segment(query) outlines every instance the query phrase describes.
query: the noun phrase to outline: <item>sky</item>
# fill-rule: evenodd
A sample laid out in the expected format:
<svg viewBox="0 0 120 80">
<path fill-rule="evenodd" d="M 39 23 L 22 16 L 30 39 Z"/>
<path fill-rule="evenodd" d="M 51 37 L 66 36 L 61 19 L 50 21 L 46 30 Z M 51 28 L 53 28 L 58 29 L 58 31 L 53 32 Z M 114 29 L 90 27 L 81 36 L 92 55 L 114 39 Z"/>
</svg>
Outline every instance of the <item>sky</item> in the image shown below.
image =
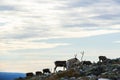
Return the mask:
<svg viewBox="0 0 120 80">
<path fill-rule="evenodd" d="M 54 61 L 59 60 L 67 60 L 71 58 L 73 58 L 76 53 L 79 60 L 81 57 L 81 52 L 84 51 L 84 55 L 83 60 L 98 61 L 98 56 L 102 55 L 107 57 L 108 58 L 112 59 L 120 57 L 120 1 L 118 0 L 0 0 L 0 72 L 33 72 L 41 70 L 45 68 L 50 68 L 52 71 L 54 67 Z"/>
</svg>

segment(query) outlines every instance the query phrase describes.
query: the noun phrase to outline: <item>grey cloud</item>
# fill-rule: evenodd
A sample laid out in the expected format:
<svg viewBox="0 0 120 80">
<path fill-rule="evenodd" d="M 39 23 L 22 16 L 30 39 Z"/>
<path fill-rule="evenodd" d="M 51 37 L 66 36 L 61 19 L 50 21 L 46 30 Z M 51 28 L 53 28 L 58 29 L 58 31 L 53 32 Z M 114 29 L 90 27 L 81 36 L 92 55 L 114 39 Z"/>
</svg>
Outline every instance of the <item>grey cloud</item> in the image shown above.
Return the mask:
<svg viewBox="0 0 120 80">
<path fill-rule="evenodd" d="M 113 24 L 113 22 L 107 22 L 107 24 L 101 24 L 104 21 L 102 20 L 106 20 L 113 19 L 110 21 L 114 20 L 114 25 L 118 24 L 120 23 L 115 23 L 119 16 L 119 11 L 115 12 L 116 13 L 115 15 L 107 14 L 105 13 L 109 13 L 112 12 L 113 14 L 116 8 L 115 2 L 114 4 L 112 0 L 110 0 L 107 4 L 107 1 L 101 0 L 95 0 L 97 1 L 91 0 L 73 0 L 75 1 L 67 0 L 58 0 L 50 1 L 48 0 L 44 1 L 34 0 L 30 0 L 33 1 L 27 4 L 27 0 L 25 4 L 20 4 L 16 2 L 10 6 L 8 5 L 4 6 L 0 6 L 0 11 L 8 10 L 16 12 L 16 10 L 19 10 L 19 12 L 17 12 L 17 16 L 15 13 L 15 15 L 13 14 L 16 19 L 18 18 L 19 20 L 19 17 L 23 28 L 23 30 L 16 29 L 15 28 L 16 32 L 16 33 L 7 32 L 9 33 L 7 34 L 6 35 L 5 33 L 4 38 L 9 38 L 22 39 L 26 38 L 43 37 L 59 36 L 60 34 L 56 32 L 59 31 L 59 28 L 56 27 L 58 27 L 62 28 L 61 30 L 67 27 L 68 28 L 73 28 L 75 27 L 80 28 L 84 28 L 85 30 L 92 29 L 107 29 L 102 26 L 109 26 L 108 24 Z M 40 8 L 39 5 L 43 4 L 43 2 L 46 6 L 46 7 Z M 11 14 L 7 13 L 8 17 L 10 15 L 11 17 Z M 54 26 L 55 28 L 56 26 L 55 30 L 58 30 L 56 31 L 54 31 Z M 21 0 L 21 2 L 24 2 L 24 0 Z M 51 8 L 47 7 L 47 5 L 51 6 L 49 7 Z M 26 25 L 30 27 L 26 28 Z M 111 6 L 114 8 L 109 8 Z M 88 15 L 93 15 L 92 17 Z M 49 29 L 53 29 L 52 31 Z M 119 8 L 116 9 L 119 10 Z M 33 2 L 34 4 L 31 3 Z M 48 3 L 50 4 L 46 4 L 47 3 Z M 17 25 L 16 23 L 15 26 Z M 107 6 L 108 4 L 108 8 Z M 97 13 L 97 17 L 96 15 Z M 12 26 L 14 26 L 13 24 Z M 17 5 L 18 4 L 20 5 Z M 18 30 L 18 33 L 17 31 Z"/>
<path fill-rule="evenodd" d="M 120 4 L 120 0 L 114 0 L 114 2 L 116 2 L 119 6 Z"/>
<path fill-rule="evenodd" d="M 109 20 L 113 20 L 120 19 L 120 17 L 119 13 L 117 14 L 105 14 L 93 17 L 96 19 Z"/>
<path fill-rule="evenodd" d="M 0 11 L 8 11 L 15 10 L 15 7 L 14 6 L 4 5 L 0 5 Z"/>
<path fill-rule="evenodd" d="M 60 6 L 56 7 L 56 8 L 61 10 L 62 8 L 62 10 L 67 9 L 75 8 L 84 7 L 88 7 L 95 4 L 100 2 L 100 0 L 94 0 L 96 1 L 92 0 L 79 0 L 71 1 L 67 0 L 65 1 L 64 2 L 64 6 Z"/>
<path fill-rule="evenodd" d="M 40 27 L 33 26 L 32 25 L 28 27 L 26 26 L 25 28 L 25 26 L 21 28 L 23 29 L 17 29 L 17 27 L 13 28 L 17 30 L 13 32 L 4 32 L 5 34 L 1 36 L 0 37 L 1 40 L 2 38 L 5 39 L 23 39 L 36 38 L 42 38 L 40 39 L 48 37 L 55 35 L 51 33 L 50 30 L 51 29 L 46 28 L 42 27 L 44 28 Z"/>
<path fill-rule="evenodd" d="M 76 27 L 85 28 L 89 27 L 94 28 L 97 26 L 100 26 L 98 25 L 93 23 L 89 23 L 85 22 L 87 23 L 83 23 L 73 24 L 64 24 L 66 25 L 63 24 L 64 27 Z"/>
<path fill-rule="evenodd" d="M 69 7 L 87 7 L 99 2 L 99 0 L 94 0 L 96 1 L 92 0 L 78 0 L 76 1 L 71 2 L 67 5 L 69 5 Z"/>
<path fill-rule="evenodd" d="M 111 1 L 103 0 L 96 0 L 98 1 L 91 0 L 87 1 L 89 0 L 77 0 L 75 1 L 67 1 L 66 5 L 65 3 L 66 6 L 58 7 L 57 8 L 61 10 L 62 8 L 63 12 L 65 9 L 66 13 L 64 14 L 65 18 L 64 19 L 60 19 L 63 20 L 60 22 L 64 25 L 61 25 L 65 27 L 70 27 L 70 28 L 74 27 L 78 27 L 86 29 L 89 27 L 93 28 L 97 27 L 96 28 L 98 27 L 98 29 L 108 29 L 110 28 L 105 28 L 105 26 L 108 27 L 112 25 L 113 26 L 119 24 L 120 17 L 119 12 L 120 14 L 120 9 L 118 5 L 116 7 L 116 3 L 115 5 L 114 1 L 110 0 Z M 89 15 L 93 15 L 92 17 L 88 17 L 83 15 L 85 14 Z M 86 10 L 84 13 L 84 9 L 86 9 Z M 74 8 L 77 10 L 72 9 Z M 84 7 L 82 8 L 79 7 Z M 79 11 L 80 10 L 82 11 Z M 107 21 L 104 21 L 105 20 Z"/>
<path fill-rule="evenodd" d="M 0 27 L 6 24 L 7 23 L 4 23 L 0 22 Z"/>
</svg>

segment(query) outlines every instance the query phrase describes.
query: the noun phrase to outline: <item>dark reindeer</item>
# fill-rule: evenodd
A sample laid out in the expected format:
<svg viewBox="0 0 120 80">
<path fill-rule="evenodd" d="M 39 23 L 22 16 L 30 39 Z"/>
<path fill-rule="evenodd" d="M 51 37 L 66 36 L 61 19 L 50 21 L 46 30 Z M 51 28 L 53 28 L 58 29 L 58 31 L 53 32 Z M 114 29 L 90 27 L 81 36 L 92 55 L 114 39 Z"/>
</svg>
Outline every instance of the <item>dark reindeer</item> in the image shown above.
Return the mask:
<svg viewBox="0 0 120 80">
<path fill-rule="evenodd" d="M 35 75 L 31 72 L 27 73 L 26 72 L 26 77 L 33 77 Z"/>
<path fill-rule="evenodd" d="M 99 57 L 99 62 L 103 62 L 107 60 L 107 57 L 105 56 L 99 56 L 98 59 Z"/>
<path fill-rule="evenodd" d="M 36 76 L 42 75 L 42 72 L 40 71 L 36 71 Z"/>
<path fill-rule="evenodd" d="M 90 61 L 82 61 L 82 65 L 91 65 L 93 63 Z"/>
<path fill-rule="evenodd" d="M 44 70 L 43 68 L 43 74 L 47 73 L 51 73 L 50 69 L 49 68 L 45 68 Z"/>
<path fill-rule="evenodd" d="M 66 61 L 56 61 L 54 62 L 55 66 L 54 71 L 55 72 L 57 67 L 63 67 L 64 71 L 66 67 Z"/>
<path fill-rule="evenodd" d="M 73 55 L 76 57 L 74 58 L 72 58 L 66 61 L 55 61 L 55 65 L 54 72 L 55 72 L 57 67 L 63 67 L 65 71 L 65 68 L 68 69 L 74 68 L 75 67 L 80 64 L 80 63 L 79 59 L 75 58 L 77 57 L 77 54 Z"/>
</svg>

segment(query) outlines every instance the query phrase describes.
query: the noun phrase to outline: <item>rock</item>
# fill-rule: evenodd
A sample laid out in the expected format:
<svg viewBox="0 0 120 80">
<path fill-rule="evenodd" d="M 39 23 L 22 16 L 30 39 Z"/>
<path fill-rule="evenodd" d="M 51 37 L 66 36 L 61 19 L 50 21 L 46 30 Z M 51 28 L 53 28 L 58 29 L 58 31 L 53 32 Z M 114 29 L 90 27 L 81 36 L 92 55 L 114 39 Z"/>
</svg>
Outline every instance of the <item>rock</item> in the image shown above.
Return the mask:
<svg viewBox="0 0 120 80">
<path fill-rule="evenodd" d="M 97 76 L 93 75 L 88 76 L 89 78 L 89 80 L 97 80 Z"/>
<path fill-rule="evenodd" d="M 111 79 L 105 78 L 100 78 L 97 80 L 109 80 Z"/>
<path fill-rule="evenodd" d="M 76 80 L 76 78 L 75 77 L 71 77 L 70 80 Z"/>
<path fill-rule="evenodd" d="M 77 78 L 77 80 L 89 80 L 89 78 L 87 77 L 81 77 Z"/>
</svg>

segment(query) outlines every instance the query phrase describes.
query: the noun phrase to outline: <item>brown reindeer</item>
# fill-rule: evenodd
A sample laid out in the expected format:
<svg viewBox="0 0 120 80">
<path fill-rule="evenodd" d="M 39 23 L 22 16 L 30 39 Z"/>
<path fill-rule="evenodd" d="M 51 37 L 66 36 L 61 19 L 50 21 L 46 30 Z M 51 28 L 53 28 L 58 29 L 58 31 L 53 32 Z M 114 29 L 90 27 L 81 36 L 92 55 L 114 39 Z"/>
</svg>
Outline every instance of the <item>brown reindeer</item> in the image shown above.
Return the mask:
<svg viewBox="0 0 120 80">
<path fill-rule="evenodd" d="M 66 67 L 66 61 L 55 61 L 54 64 L 55 64 L 54 73 L 56 71 L 57 67 L 63 67 L 64 71 Z"/>
</svg>

